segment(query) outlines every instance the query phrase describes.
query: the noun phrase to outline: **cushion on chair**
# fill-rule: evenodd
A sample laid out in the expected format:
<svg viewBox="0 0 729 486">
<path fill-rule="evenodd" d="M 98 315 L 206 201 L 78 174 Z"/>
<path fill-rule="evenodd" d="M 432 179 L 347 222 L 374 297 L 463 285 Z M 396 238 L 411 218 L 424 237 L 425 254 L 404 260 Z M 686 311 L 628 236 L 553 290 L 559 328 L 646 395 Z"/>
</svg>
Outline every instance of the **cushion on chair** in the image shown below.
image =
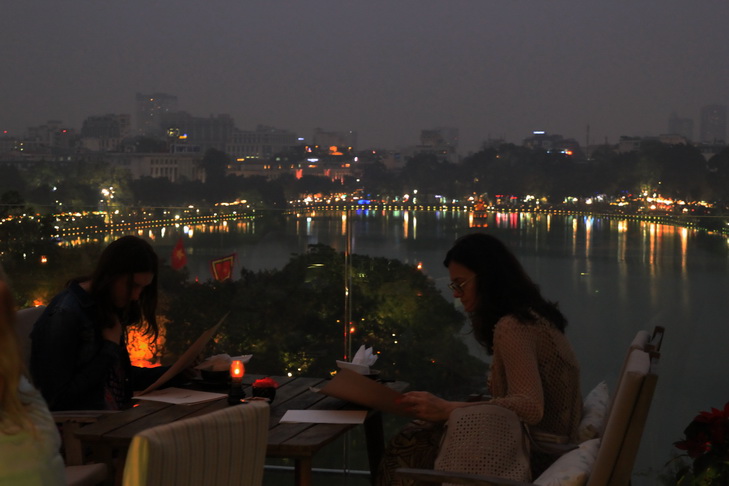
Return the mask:
<svg viewBox="0 0 729 486">
<path fill-rule="evenodd" d="M 578 443 L 598 437 L 604 428 L 609 400 L 609 393 L 607 384 L 603 380 L 586 395 L 583 405 L 582 419 L 579 424 L 577 434 L 577 439 Z"/>
<path fill-rule="evenodd" d="M 535 480 L 534 484 L 540 486 L 583 486 L 586 482 L 595 460 L 599 446 L 600 440 L 596 438 L 582 442 L 578 448 L 563 455 L 556 461 Z"/>
<path fill-rule="evenodd" d="M 256 401 L 233 406 L 222 410 L 147 429 L 135 436 L 129 449 L 124 469 L 123 485 L 128 486 L 162 486 L 225 485 L 256 486 L 262 483 L 269 424 L 269 405 L 262 401 Z"/>
</svg>

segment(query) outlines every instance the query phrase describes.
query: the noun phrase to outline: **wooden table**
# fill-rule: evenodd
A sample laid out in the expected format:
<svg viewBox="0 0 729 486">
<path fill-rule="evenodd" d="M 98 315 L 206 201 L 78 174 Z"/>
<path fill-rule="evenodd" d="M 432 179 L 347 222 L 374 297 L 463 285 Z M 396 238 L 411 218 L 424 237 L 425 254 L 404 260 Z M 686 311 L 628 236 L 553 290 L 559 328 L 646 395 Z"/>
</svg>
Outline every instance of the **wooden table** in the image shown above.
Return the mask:
<svg viewBox="0 0 729 486">
<path fill-rule="evenodd" d="M 274 377 L 280 385 L 270 411 L 270 419 L 267 458 L 290 458 L 295 460 L 295 485 L 308 486 L 312 484 L 312 458 L 319 450 L 357 425 L 350 424 L 278 423 L 287 410 L 319 409 L 317 410 L 363 409 L 358 406 L 318 393 L 311 392 L 309 388 L 323 385 L 324 379 L 302 377 Z M 103 417 L 97 422 L 79 429 L 76 434 L 83 442 L 91 445 L 98 455 L 97 459 L 108 463 L 114 470 L 113 451 L 119 451 L 118 467 L 123 469 L 123 459 L 134 435 L 148 428 L 195 416 L 206 414 L 229 406 L 225 399 L 194 405 L 176 405 L 139 399 L 139 406 Z M 374 481 L 376 470 L 384 451 L 384 435 L 381 412 L 370 411 L 364 423 L 370 470 Z M 246 395 L 251 396 L 250 383 L 263 376 L 245 375 L 244 380 Z M 227 389 L 197 384 L 195 388 L 224 393 Z M 393 382 L 387 384 L 398 391 L 404 391 L 408 385 L 402 382 Z"/>
</svg>

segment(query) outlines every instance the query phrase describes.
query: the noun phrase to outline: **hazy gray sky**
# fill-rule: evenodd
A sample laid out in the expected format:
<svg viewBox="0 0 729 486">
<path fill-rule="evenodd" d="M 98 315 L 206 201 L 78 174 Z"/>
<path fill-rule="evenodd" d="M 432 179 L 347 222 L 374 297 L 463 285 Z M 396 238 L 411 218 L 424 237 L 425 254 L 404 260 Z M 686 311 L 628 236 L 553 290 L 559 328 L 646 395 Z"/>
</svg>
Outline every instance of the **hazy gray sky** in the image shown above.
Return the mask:
<svg viewBox="0 0 729 486">
<path fill-rule="evenodd" d="M 289 129 L 309 138 L 315 126 L 330 130 L 357 130 L 361 148 L 372 146 L 391 148 L 416 143 L 421 129 L 449 125 L 460 129 L 463 149 L 474 150 L 489 136 L 518 142 L 536 128 L 572 137 L 585 144 L 587 124 L 591 125 L 591 141 L 616 140 L 619 135 L 655 135 L 666 132 L 670 112 L 694 119 L 697 134 L 699 106 L 716 102 L 729 104 L 729 3 L 725 0 L 500 0 L 258 0 L 130 0 L 119 2 L 92 0 L 15 0 L 4 2 L 0 16 L 0 42 L 3 64 L 0 74 L 0 129 L 20 130 L 58 118 L 77 130 L 86 116 L 109 113 L 133 113 L 135 93 L 165 92 L 179 96 L 179 108 L 198 116 L 229 113 L 241 129 L 253 129 L 258 123 Z"/>
</svg>

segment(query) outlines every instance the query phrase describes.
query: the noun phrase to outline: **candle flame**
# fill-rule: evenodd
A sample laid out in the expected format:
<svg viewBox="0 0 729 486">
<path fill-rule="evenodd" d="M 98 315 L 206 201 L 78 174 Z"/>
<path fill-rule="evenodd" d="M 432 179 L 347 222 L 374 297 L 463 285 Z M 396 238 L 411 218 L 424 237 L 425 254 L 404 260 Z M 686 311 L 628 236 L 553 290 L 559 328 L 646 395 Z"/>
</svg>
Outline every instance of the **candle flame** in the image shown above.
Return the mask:
<svg viewBox="0 0 729 486">
<path fill-rule="evenodd" d="M 242 378 L 245 372 L 244 364 L 239 360 L 234 360 L 231 364 L 230 371 L 231 377 L 236 378 Z"/>
</svg>

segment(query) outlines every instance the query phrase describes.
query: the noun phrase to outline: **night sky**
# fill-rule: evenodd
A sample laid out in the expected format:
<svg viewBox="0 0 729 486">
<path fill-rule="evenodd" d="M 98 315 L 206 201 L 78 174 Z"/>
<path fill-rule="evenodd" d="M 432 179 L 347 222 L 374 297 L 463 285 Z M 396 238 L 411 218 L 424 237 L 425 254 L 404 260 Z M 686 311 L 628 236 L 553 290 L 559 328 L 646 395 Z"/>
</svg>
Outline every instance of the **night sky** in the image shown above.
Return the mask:
<svg viewBox="0 0 729 486">
<path fill-rule="evenodd" d="M 4 68 L 0 72 L 0 129 L 17 133 L 55 118 L 78 130 L 85 116 L 109 113 L 134 113 L 135 93 L 165 92 L 179 97 L 179 108 L 199 117 L 228 112 L 241 129 L 254 129 L 258 123 L 288 129 L 308 138 L 317 126 L 330 131 L 357 130 L 360 147 L 395 148 L 418 143 L 420 130 L 448 125 L 460 129 L 462 152 L 476 150 L 484 139 L 502 137 L 517 143 L 537 128 L 586 142 L 586 126 L 590 124 L 590 142 L 616 141 L 620 135 L 657 135 L 666 132 L 670 112 L 695 120 L 694 134 L 698 134 L 698 108 L 709 103 L 729 104 L 729 3 L 725 0 L 574 1 L 568 0 L 438 0 L 258 0 L 100 1 L 15 0 L 3 2 L 0 17 L 0 43 Z"/>
</svg>

